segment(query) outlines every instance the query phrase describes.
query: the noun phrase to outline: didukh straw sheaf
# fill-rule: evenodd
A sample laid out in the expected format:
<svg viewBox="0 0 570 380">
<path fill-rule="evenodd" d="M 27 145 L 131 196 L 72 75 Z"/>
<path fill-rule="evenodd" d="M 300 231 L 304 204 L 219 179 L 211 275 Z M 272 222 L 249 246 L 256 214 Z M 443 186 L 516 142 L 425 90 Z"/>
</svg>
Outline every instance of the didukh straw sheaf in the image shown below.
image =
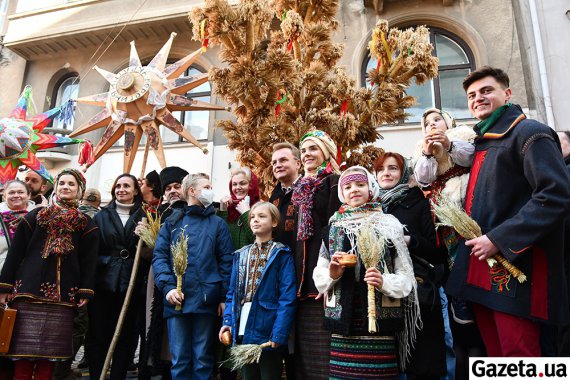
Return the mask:
<svg viewBox="0 0 570 380">
<path fill-rule="evenodd" d="M 447 226 L 453 228 L 463 237 L 468 240 L 482 236 L 482 231 L 480 227 L 458 204 L 443 196 L 438 196 L 432 204 L 434 212 L 439 221 L 436 226 Z M 499 253 L 491 258 L 486 259 L 488 264 L 491 268 L 498 264 L 502 265 L 505 269 L 521 283 L 525 282 L 527 278 L 523 272 L 507 260 L 507 259 Z"/>
</svg>

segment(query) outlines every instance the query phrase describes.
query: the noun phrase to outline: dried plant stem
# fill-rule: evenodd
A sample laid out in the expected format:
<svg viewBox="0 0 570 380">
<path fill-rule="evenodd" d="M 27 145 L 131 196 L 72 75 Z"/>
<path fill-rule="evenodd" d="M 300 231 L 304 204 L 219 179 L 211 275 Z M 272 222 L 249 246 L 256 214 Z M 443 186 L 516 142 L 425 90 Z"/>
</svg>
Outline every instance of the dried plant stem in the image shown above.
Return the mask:
<svg viewBox="0 0 570 380">
<path fill-rule="evenodd" d="M 173 259 L 173 267 L 177 280 L 177 289 L 178 293 L 182 293 L 183 277 L 186 271 L 187 267 L 187 256 L 188 238 L 184 232 L 185 228 L 183 227 L 179 233 L 179 237 L 176 242 L 171 244 L 171 248 Z M 183 307 L 180 305 L 176 305 L 175 310 L 179 311 Z"/>
<path fill-rule="evenodd" d="M 439 196 L 436 200 L 432 202 L 434 212 L 439 220 L 438 226 L 447 226 L 456 230 L 459 235 L 468 240 L 474 239 L 483 235 L 481 228 L 458 204 L 443 196 Z M 487 258 L 487 263 L 491 268 L 498 264 L 502 265 L 505 269 L 521 283 L 525 282 L 527 278 L 521 270 L 511 263 L 503 256 L 499 252 L 491 258 Z"/>
<path fill-rule="evenodd" d="M 232 370 L 237 370 L 244 366 L 248 364 L 259 363 L 260 357 L 262 353 L 263 349 L 271 346 L 271 342 L 267 342 L 259 345 L 255 344 L 251 344 L 237 345 L 231 348 L 230 353 L 230 358 L 226 361 L 232 364 Z"/>
<path fill-rule="evenodd" d="M 372 285 L 368 285 L 367 293 L 368 303 L 368 331 L 372 333 L 378 331 L 378 326 L 376 316 L 375 292 L 375 287 Z"/>
<path fill-rule="evenodd" d="M 302 61 L 302 57 L 301 48 L 299 43 L 296 38 L 294 42 L 293 41 L 293 46 L 294 56 L 296 60 L 300 62 Z"/>
</svg>

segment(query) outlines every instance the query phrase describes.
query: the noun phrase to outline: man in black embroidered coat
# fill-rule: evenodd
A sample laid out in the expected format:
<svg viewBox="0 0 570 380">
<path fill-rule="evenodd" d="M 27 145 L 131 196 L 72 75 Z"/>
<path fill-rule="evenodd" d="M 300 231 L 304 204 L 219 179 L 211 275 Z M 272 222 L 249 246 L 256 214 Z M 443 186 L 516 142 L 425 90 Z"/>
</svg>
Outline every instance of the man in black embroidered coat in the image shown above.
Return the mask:
<svg viewBox="0 0 570 380">
<path fill-rule="evenodd" d="M 272 162 L 273 174 L 275 178 L 279 181 L 275 187 L 269 200 L 272 203 L 278 208 L 281 216 L 281 220 L 279 228 L 279 233 L 275 240 L 288 246 L 295 257 L 296 239 L 296 224 L 297 214 L 294 206 L 291 201 L 292 191 L 300 176 L 299 171 L 301 166 L 300 157 L 300 153 L 297 147 L 289 143 L 278 143 L 273 146 Z M 285 361 L 286 372 L 288 380 L 294 379 L 294 372 L 292 346 L 290 352 Z"/>
<path fill-rule="evenodd" d="M 509 103 L 511 96 L 508 76 L 500 69 L 484 67 L 467 76 L 463 83 L 471 113 L 481 121 L 474 127 L 477 134 L 475 154 L 464 208 L 480 225 L 484 235 L 460 244 L 457 259 L 446 288 L 450 294 L 472 302 L 475 316 L 489 356 L 541 356 L 540 339 L 540 322 L 560 324 L 568 322 L 568 309 L 566 287 L 564 278 L 563 227 L 562 221 L 570 207 L 570 180 L 561 156 L 558 136 L 551 128 L 534 120 L 527 119 L 519 106 Z M 521 284 L 500 265 L 490 269 L 485 260 L 499 253 L 524 272 L 528 280 Z"/>
</svg>

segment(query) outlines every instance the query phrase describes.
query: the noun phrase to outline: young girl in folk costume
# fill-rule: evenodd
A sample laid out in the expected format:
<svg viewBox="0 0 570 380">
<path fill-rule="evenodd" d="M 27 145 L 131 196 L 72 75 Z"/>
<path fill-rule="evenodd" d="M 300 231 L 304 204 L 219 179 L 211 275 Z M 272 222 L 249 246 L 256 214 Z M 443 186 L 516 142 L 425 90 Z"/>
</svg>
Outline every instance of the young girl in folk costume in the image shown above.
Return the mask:
<svg viewBox="0 0 570 380">
<path fill-rule="evenodd" d="M 232 333 L 233 344 L 262 344 L 270 341 L 272 346 L 263 350 L 259 363 L 246 365 L 242 369 L 242 376 L 245 380 L 260 379 L 272 380 L 281 378 L 283 358 L 287 351 L 287 342 L 294 320 L 296 305 L 296 285 L 293 258 L 288 247 L 272 240 L 280 221 L 279 211 L 274 205 L 268 202 L 254 204 L 250 211 L 249 224 L 256 237 L 255 243 L 235 251 L 230 286 L 227 296 L 223 325 L 219 334 L 220 341 L 223 341 L 223 335 L 228 331 Z"/>
<path fill-rule="evenodd" d="M 318 380 L 329 380 L 328 366 L 330 349 L 330 333 L 323 328 L 323 309 L 320 301 L 314 301 L 319 292 L 310 278 L 317 263 L 323 234 L 328 228 L 328 221 L 341 205 L 337 193 L 339 168 L 335 160 L 337 153 L 337 146 L 327 133 L 317 130 L 306 134 L 300 139 L 301 162 L 305 173 L 294 188 L 291 200 L 297 210 L 298 215 L 297 230 L 297 241 L 295 253 L 295 265 L 297 281 L 297 296 L 299 300 L 295 326 L 295 375 L 297 379 Z"/>
<path fill-rule="evenodd" d="M 374 177 L 364 167 L 356 166 L 347 170 L 341 175 L 338 196 L 343 205 L 331 219 L 328 237 L 323 243 L 318 263 L 313 274 L 314 281 L 325 304 L 325 325 L 332 333 L 330 360 L 330 379 L 381 378 L 398 378 L 398 361 L 403 368 L 415 337 L 416 328 L 420 323 L 415 280 L 411 258 L 405 242 L 403 226 L 395 217 L 384 213 L 378 201 L 379 187 Z M 368 243 L 371 236 L 377 236 L 384 244 L 375 247 L 382 250 L 371 253 L 379 255 L 379 265 L 365 269 L 363 264 L 367 263 L 365 251 L 370 252 L 371 247 Z M 369 284 L 374 287 L 376 321 L 370 321 L 369 299 L 367 295 Z M 353 266 L 347 263 L 348 254 L 356 255 L 357 259 Z M 376 323 L 378 332 L 370 332 L 370 322 Z"/>
<path fill-rule="evenodd" d="M 74 169 L 65 169 L 56 176 L 53 195 L 48 206 L 35 209 L 27 214 L 19 224 L 12 241 L 0 278 L 0 302 L 4 303 L 9 297 L 13 299 L 11 306 L 18 311 L 8 357 L 15 359 L 14 379 L 51 379 L 55 361 L 66 360 L 73 355 L 72 341 L 74 308 L 85 305 L 94 295 L 93 286 L 99 241 L 97 227 L 93 221 L 78 210 L 78 202 L 85 190 L 85 180 L 82 174 Z"/>
</svg>

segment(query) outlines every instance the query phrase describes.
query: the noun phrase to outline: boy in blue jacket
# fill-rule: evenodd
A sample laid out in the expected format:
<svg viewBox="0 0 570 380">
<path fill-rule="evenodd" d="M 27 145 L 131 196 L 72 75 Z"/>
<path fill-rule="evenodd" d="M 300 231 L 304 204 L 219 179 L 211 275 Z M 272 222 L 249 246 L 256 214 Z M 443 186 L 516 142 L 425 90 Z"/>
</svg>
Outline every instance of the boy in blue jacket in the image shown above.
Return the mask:
<svg viewBox="0 0 570 380">
<path fill-rule="evenodd" d="M 293 257 L 288 247 L 271 239 L 280 222 L 279 210 L 269 202 L 256 203 L 251 209 L 249 217 L 250 228 L 256 237 L 255 243 L 246 246 L 235 252 L 230 287 L 226 297 L 226 309 L 219 335 L 221 342 L 223 333 L 230 330 L 233 338 L 233 344 L 259 344 L 271 342 L 271 347 L 265 349 L 261 355 L 259 363 L 247 365 L 242 368 L 242 376 L 244 380 L 262 379 L 260 380 L 281 379 L 283 357 L 287 350 L 287 342 L 294 320 L 296 305 L 296 283 Z"/>
<path fill-rule="evenodd" d="M 183 192 L 188 202 L 188 206 L 181 210 L 175 210 L 161 228 L 156 243 L 152 262 L 155 278 L 155 283 L 165 297 L 164 316 L 167 322 L 168 335 L 172 360 L 172 379 L 210 380 L 215 360 L 214 354 L 215 334 L 219 317 L 223 315 L 225 305 L 223 301 L 229 286 L 233 248 L 227 224 L 220 217 L 216 216 L 212 202 L 213 194 L 208 176 L 203 174 L 193 174 L 185 177 L 182 183 Z M 177 292 L 171 252 L 171 243 L 176 242 L 182 230 L 188 238 L 188 266 L 183 278 L 182 292 Z M 181 305 L 181 310 L 175 310 L 175 305 Z"/>
</svg>

